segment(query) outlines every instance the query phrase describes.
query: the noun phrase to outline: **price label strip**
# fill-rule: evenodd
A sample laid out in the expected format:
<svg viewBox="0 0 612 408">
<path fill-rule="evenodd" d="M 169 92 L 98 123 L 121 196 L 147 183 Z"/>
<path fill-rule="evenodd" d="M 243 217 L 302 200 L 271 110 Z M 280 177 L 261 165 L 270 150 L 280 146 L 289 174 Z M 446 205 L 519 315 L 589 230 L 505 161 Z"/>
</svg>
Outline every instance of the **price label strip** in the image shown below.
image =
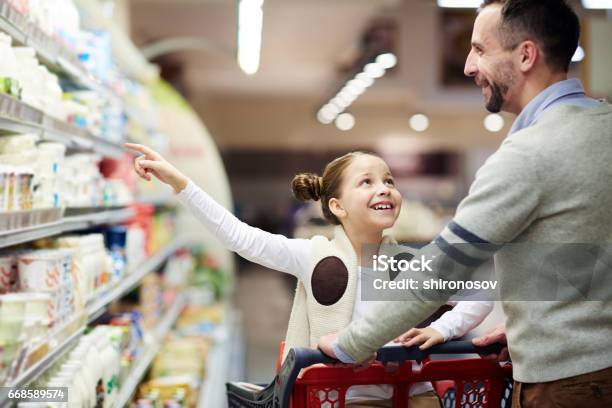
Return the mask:
<svg viewBox="0 0 612 408">
<path fill-rule="evenodd" d="M 0 387 L 0 397 L 4 397 L 11 402 L 38 402 L 42 403 L 51 402 L 68 402 L 68 387 L 31 388 Z"/>
</svg>

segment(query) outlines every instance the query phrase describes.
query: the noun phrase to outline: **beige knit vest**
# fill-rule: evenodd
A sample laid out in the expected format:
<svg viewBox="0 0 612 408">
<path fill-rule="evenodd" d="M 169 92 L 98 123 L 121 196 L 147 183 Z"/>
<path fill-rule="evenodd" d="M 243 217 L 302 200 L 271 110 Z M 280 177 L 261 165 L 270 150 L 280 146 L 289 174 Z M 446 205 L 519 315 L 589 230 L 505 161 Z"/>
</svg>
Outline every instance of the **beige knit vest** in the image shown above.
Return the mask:
<svg viewBox="0 0 612 408">
<path fill-rule="evenodd" d="M 357 289 L 357 282 L 359 270 L 356 255 L 351 243 L 342 226 L 337 226 L 334 230 L 334 238 L 330 240 L 322 236 L 316 236 L 312 238 L 312 252 L 307 281 L 298 281 L 287 332 L 283 357 L 283 361 L 291 347 L 316 347 L 320 337 L 343 329 L 351 322 Z M 384 237 L 383 242 L 388 243 L 394 242 L 390 238 Z"/>
</svg>

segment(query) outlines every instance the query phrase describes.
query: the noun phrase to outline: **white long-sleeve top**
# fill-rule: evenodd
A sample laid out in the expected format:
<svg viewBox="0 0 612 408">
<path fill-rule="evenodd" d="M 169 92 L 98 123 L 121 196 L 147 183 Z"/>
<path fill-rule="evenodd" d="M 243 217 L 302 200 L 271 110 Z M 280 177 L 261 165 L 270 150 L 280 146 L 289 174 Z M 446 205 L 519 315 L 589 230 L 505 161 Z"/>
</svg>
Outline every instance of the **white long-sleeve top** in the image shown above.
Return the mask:
<svg viewBox="0 0 612 408">
<path fill-rule="evenodd" d="M 241 221 L 213 199 L 205 192 L 191 181 L 177 196 L 180 202 L 189 209 L 194 216 L 212 233 L 216 236 L 225 247 L 250 261 L 281 272 L 288 273 L 303 281 L 307 281 L 311 272 L 309 268 L 313 243 L 307 239 L 291 239 L 279 234 L 272 234 L 251 226 Z M 463 301 L 450 303 L 456 306 L 430 325 L 441 334 L 445 341 L 462 336 L 480 324 L 493 308 L 493 302 L 479 301 Z M 353 310 L 352 320 L 356 320 L 363 316 L 370 302 L 361 300 L 361 296 L 357 296 Z M 356 292 L 360 294 L 360 279 Z"/>
</svg>

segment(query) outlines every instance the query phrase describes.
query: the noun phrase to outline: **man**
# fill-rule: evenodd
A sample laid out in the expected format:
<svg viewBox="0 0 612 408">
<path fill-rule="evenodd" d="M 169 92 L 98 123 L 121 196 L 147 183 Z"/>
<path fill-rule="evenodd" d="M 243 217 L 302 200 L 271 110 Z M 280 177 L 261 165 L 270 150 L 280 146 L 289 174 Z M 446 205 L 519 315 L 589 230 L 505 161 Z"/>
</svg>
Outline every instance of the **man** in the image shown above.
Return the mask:
<svg viewBox="0 0 612 408">
<path fill-rule="evenodd" d="M 612 243 L 612 108 L 608 104 L 586 97 L 579 80 L 567 80 L 567 70 L 577 45 L 580 30 L 577 16 L 563 0 L 485 0 L 474 23 L 471 48 L 464 70 L 481 87 L 487 110 L 492 112 L 507 111 L 518 115 L 507 138 L 477 173 L 468 195 L 461 203 L 454 218 L 435 241 L 422 249 L 465 268 L 494 256 L 496 272 L 502 287 L 508 288 L 518 279 L 549 279 L 546 270 L 525 252 L 526 245 L 505 245 L 502 250 L 491 250 L 509 243 Z M 505 329 L 500 328 L 488 338 L 480 339 L 480 344 L 507 339 L 515 376 L 514 407 L 612 407 L 612 302 L 606 297 L 597 302 L 568 300 L 530 302 L 525 300 L 502 303 L 507 319 Z M 321 350 L 345 362 L 365 361 L 380 347 L 429 315 L 444 301 L 445 294 L 437 301 L 415 290 L 413 301 L 381 303 L 338 335 L 324 336 L 319 343 Z M 568 261 L 555 265 L 557 272 L 573 274 Z"/>
</svg>

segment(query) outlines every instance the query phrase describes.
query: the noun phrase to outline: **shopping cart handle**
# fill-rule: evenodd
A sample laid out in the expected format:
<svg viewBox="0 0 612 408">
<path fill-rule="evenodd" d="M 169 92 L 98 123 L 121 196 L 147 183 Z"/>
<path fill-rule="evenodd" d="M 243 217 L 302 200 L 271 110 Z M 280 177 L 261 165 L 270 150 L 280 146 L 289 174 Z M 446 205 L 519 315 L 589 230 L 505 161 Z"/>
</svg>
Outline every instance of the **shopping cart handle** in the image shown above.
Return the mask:
<svg viewBox="0 0 612 408">
<path fill-rule="evenodd" d="M 420 350 L 418 346 L 409 347 L 397 346 L 384 347 L 378 350 L 377 355 L 377 360 L 384 363 L 389 362 L 401 362 L 411 360 L 420 361 L 431 355 L 446 354 L 479 354 L 483 355 L 494 354 L 499 354 L 506 345 L 500 343 L 496 343 L 485 346 L 476 346 L 470 341 L 451 341 L 436 345 L 424 350 Z"/>
</svg>

